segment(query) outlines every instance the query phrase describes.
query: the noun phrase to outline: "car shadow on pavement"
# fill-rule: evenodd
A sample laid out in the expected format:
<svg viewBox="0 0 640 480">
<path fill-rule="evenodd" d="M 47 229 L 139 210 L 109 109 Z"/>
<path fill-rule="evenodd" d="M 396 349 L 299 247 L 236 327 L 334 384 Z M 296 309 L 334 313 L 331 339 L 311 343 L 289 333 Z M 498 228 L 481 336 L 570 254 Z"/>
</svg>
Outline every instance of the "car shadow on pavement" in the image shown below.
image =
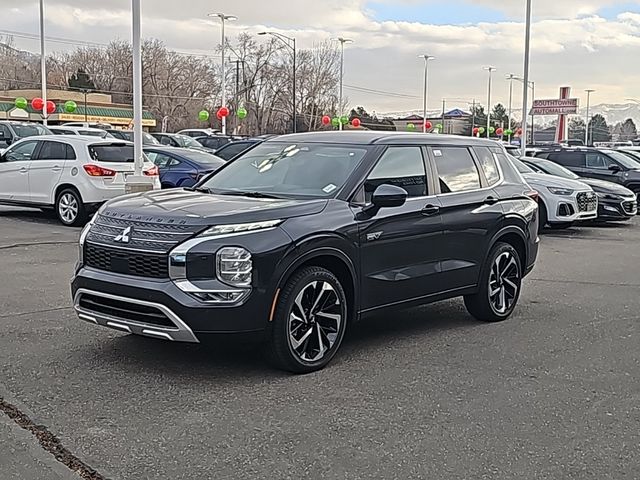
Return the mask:
<svg viewBox="0 0 640 480">
<path fill-rule="evenodd" d="M 128 374 L 159 374 L 176 378 L 187 377 L 191 380 L 195 378 L 206 382 L 224 378 L 242 378 L 250 383 L 256 379 L 275 379 L 288 376 L 286 372 L 281 372 L 270 366 L 265 357 L 262 345 L 259 340 L 233 336 L 213 337 L 200 344 L 173 343 L 134 335 L 124 335 L 105 342 L 99 352 L 92 352 L 100 357 L 100 362 L 106 362 L 110 368 L 122 369 Z M 391 342 L 395 344 L 414 341 L 416 337 L 427 337 L 443 331 L 462 328 L 472 328 L 481 324 L 473 319 L 465 310 L 460 300 L 452 300 L 422 307 L 375 316 L 354 324 L 348 331 L 340 351 L 332 364 L 340 364 L 346 357 L 375 355 L 376 351 Z"/>
<path fill-rule="evenodd" d="M 56 217 L 55 212 L 52 210 L 42 211 L 38 209 L 30 209 L 10 210 L 0 209 L 0 218 L 3 218 L 19 220 L 31 223 L 39 223 L 41 224 L 63 226 Z"/>
</svg>

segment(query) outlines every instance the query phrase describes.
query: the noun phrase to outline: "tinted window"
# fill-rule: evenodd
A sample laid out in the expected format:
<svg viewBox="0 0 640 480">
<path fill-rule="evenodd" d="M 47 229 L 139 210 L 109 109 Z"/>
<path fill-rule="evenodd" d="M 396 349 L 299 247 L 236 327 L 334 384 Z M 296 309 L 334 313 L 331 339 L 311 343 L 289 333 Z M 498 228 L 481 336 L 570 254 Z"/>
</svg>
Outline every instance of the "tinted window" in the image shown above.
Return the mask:
<svg viewBox="0 0 640 480">
<path fill-rule="evenodd" d="M 618 163 L 627 168 L 632 169 L 640 169 L 640 164 L 629 156 L 627 156 L 620 152 L 611 150 L 602 150 L 606 155 L 614 160 Z"/>
<path fill-rule="evenodd" d="M 167 168 L 171 162 L 171 158 L 167 155 L 161 153 L 151 152 L 145 152 L 148 158 L 156 165 L 160 168 Z"/>
<path fill-rule="evenodd" d="M 526 183 L 514 165 L 511 161 L 514 157 L 508 156 L 501 152 L 496 153 L 496 158 L 499 164 L 502 171 L 503 177 L 507 183 L 511 183 L 522 184 Z"/>
<path fill-rule="evenodd" d="M 466 191 L 480 188 L 480 178 L 478 170 L 469 151 L 465 148 L 447 147 L 432 148 L 438 174 L 441 193 L 446 193 Z"/>
<path fill-rule="evenodd" d="M 535 173 L 535 171 L 528 165 L 516 158 L 512 157 L 510 159 L 513 164 L 520 173 Z"/>
<path fill-rule="evenodd" d="M 39 153 L 37 159 L 42 160 L 63 160 L 67 158 L 67 153 L 66 144 L 58 142 L 48 141 L 43 142 Z"/>
<path fill-rule="evenodd" d="M 568 167 L 585 167 L 585 161 L 584 154 L 576 152 L 558 152 L 556 153 L 549 153 L 547 158 L 552 161 Z"/>
<path fill-rule="evenodd" d="M 229 144 L 220 150 L 215 152 L 216 156 L 228 161 L 232 159 L 249 148 L 253 143 L 238 142 Z"/>
<path fill-rule="evenodd" d="M 74 148 L 71 145 L 67 144 L 66 145 L 66 159 L 69 160 L 74 160 L 77 158 L 75 152 Z"/>
<path fill-rule="evenodd" d="M 0 139 L 11 139 L 12 137 L 11 133 L 8 127 L 0 124 Z"/>
<path fill-rule="evenodd" d="M 616 164 L 606 156 L 599 153 L 594 152 L 590 152 L 586 154 L 586 164 L 587 168 L 593 169 L 597 169 L 608 170 L 609 166 Z"/>
<path fill-rule="evenodd" d="M 28 161 L 32 159 L 33 154 L 36 147 L 37 143 L 36 141 L 28 141 L 30 142 L 25 142 L 15 146 L 16 147 L 11 148 L 6 152 L 5 157 L 8 161 Z"/>
<path fill-rule="evenodd" d="M 410 197 L 426 196 L 426 176 L 422 152 L 420 147 L 390 147 L 382 156 L 368 177 L 365 183 L 365 194 L 366 202 L 370 202 L 373 193 L 377 187 L 383 184 L 388 184 L 397 186 L 406 190 Z"/>
<path fill-rule="evenodd" d="M 56 135 L 75 135 L 75 132 L 70 130 L 62 129 L 56 129 L 52 132 Z"/>
<path fill-rule="evenodd" d="M 493 185 L 498 182 L 500 178 L 498 169 L 496 161 L 493 154 L 488 147 L 474 147 L 477 156 L 481 167 L 483 171 L 489 185 Z"/>
<path fill-rule="evenodd" d="M 104 144 L 102 145 L 93 145 L 89 147 L 89 152 L 90 156 L 94 161 L 115 162 L 134 162 L 134 149 L 133 145 L 113 144 Z"/>
<path fill-rule="evenodd" d="M 43 126 L 35 124 L 13 124 L 13 127 L 17 135 L 22 138 L 31 136 L 42 135 L 48 135 L 53 133 L 49 129 Z"/>
</svg>

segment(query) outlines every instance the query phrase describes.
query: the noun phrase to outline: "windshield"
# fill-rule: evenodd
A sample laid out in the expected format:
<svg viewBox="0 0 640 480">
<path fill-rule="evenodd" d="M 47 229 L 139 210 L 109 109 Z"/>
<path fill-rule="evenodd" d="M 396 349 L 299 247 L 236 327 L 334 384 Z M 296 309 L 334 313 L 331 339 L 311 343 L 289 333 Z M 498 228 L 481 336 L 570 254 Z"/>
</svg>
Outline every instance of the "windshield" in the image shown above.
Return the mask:
<svg viewBox="0 0 640 480">
<path fill-rule="evenodd" d="M 620 153 L 626 155 L 630 158 L 635 161 L 640 162 L 640 151 L 622 150 L 620 150 Z"/>
<path fill-rule="evenodd" d="M 35 124 L 13 124 L 12 126 L 18 136 L 22 138 L 33 136 L 42 135 L 49 135 L 53 133 L 47 128 L 43 126 Z"/>
<path fill-rule="evenodd" d="M 247 192 L 258 192 L 276 196 L 331 197 L 337 193 L 368 151 L 366 146 L 357 146 L 322 144 L 292 144 L 268 142 L 255 148 L 229 164 L 200 186 L 215 193 L 227 193 L 236 191 Z"/>
<path fill-rule="evenodd" d="M 612 150 L 603 150 L 601 151 L 610 157 L 626 168 L 635 170 L 640 169 L 640 161 L 633 160 L 632 158 L 620 152 Z"/>
<path fill-rule="evenodd" d="M 548 160 L 537 160 L 534 164 L 544 171 L 548 174 L 570 179 L 579 179 L 580 177 L 574 173 L 558 164 Z"/>
<path fill-rule="evenodd" d="M 179 144 L 183 147 L 190 148 L 202 148 L 203 146 L 202 144 L 193 138 L 185 135 L 177 134 L 174 137 Z"/>
<path fill-rule="evenodd" d="M 510 159 L 516 168 L 520 173 L 535 173 L 535 171 L 518 159 L 514 157 L 510 158 Z"/>
</svg>

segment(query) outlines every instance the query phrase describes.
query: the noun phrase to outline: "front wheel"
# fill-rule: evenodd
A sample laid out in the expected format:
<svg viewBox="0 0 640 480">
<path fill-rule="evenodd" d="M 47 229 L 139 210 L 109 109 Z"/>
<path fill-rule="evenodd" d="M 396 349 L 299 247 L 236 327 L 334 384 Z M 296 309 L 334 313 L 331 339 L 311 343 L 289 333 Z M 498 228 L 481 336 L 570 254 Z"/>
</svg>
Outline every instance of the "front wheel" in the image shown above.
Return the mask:
<svg viewBox="0 0 640 480">
<path fill-rule="evenodd" d="M 267 350 L 273 363 L 279 368 L 295 373 L 309 373 L 324 368 L 335 355 L 342 342 L 346 327 L 349 309 L 343 287 L 337 277 L 329 271 L 320 267 L 307 267 L 295 273 L 281 290 L 271 328 L 270 343 Z"/>
<path fill-rule="evenodd" d="M 512 245 L 500 242 L 493 247 L 483 267 L 480 280 L 479 291 L 475 294 L 464 297 L 465 306 L 470 314 L 480 321 L 495 322 L 505 320 L 512 314 L 519 298 L 522 281 L 522 270 L 520 257 L 517 251 Z"/>
<path fill-rule="evenodd" d="M 79 193 L 74 189 L 69 188 L 63 190 L 57 195 L 55 209 L 59 221 L 66 226 L 80 226 L 86 222 L 87 216 L 85 206 Z"/>
</svg>

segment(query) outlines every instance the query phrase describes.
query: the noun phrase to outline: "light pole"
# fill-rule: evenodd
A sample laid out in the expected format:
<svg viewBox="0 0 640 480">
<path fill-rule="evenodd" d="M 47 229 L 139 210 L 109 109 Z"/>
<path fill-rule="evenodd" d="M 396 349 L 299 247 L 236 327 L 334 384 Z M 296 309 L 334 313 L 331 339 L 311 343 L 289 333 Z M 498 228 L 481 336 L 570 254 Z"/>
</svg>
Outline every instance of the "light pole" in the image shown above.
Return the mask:
<svg viewBox="0 0 640 480">
<path fill-rule="evenodd" d="M 487 67 L 483 67 L 484 70 L 488 71 L 488 87 L 487 110 L 487 119 L 486 134 L 488 139 L 490 136 L 490 131 L 489 133 L 490 125 L 491 103 L 492 76 L 492 74 L 497 68 L 490 66 Z"/>
<path fill-rule="evenodd" d="M 513 93 L 513 80 L 518 78 L 515 74 L 511 74 L 506 75 L 506 79 L 509 80 L 509 95 L 508 118 L 508 124 L 507 128 L 510 132 L 511 130 L 512 109 Z M 508 135 L 508 142 L 511 143 L 511 135 Z"/>
<path fill-rule="evenodd" d="M 40 34 L 41 66 L 41 95 L 43 102 L 42 112 L 43 120 L 43 125 L 47 125 L 48 122 L 47 117 L 48 116 L 47 109 L 47 80 L 46 63 L 45 40 L 45 23 L 44 0 L 40 0 L 39 5 Z"/>
<path fill-rule="evenodd" d="M 522 122 L 522 129 L 523 135 L 521 138 L 521 155 L 524 156 L 526 147 L 527 123 L 528 88 L 529 82 L 530 45 L 531 29 L 531 16 L 532 4 L 531 0 L 527 0 L 526 5 L 526 11 L 525 16 L 526 20 L 525 25 L 525 40 L 524 63 L 524 71 L 523 80 L 524 84 L 523 93 Z"/>
<path fill-rule="evenodd" d="M 339 130 L 343 130 L 343 125 L 341 119 L 342 115 L 343 91 L 344 62 L 344 45 L 348 43 L 352 43 L 354 40 L 346 38 L 340 37 L 336 40 L 339 41 L 341 45 L 340 70 L 339 100 L 338 108 L 338 112 L 340 119 L 339 126 Z"/>
<path fill-rule="evenodd" d="M 222 55 L 221 64 L 222 86 L 222 107 L 226 107 L 226 81 L 225 58 L 225 49 L 226 45 L 225 36 L 225 25 L 226 21 L 232 21 L 237 20 L 237 17 L 233 15 L 227 15 L 223 13 L 212 13 L 207 15 L 210 17 L 218 17 L 221 21 L 221 51 Z M 222 116 L 222 134 L 226 136 L 226 116 Z"/>
<path fill-rule="evenodd" d="M 585 91 L 587 94 L 586 114 L 585 133 L 585 145 L 588 146 L 589 144 L 589 129 L 590 119 L 589 115 L 590 107 L 590 94 L 596 91 L 593 89 L 586 89 Z"/>
<path fill-rule="evenodd" d="M 296 50 L 296 39 L 276 32 L 268 31 L 258 33 L 258 35 L 271 35 L 283 42 L 286 46 L 292 50 L 293 58 L 293 65 L 292 92 L 293 96 L 292 103 L 292 108 L 293 112 L 292 117 L 292 132 L 297 133 L 297 109 L 296 88 L 297 84 L 296 79 L 296 63 L 297 59 Z"/>
<path fill-rule="evenodd" d="M 426 133 L 427 101 L 428 87 L 428 65 L 429 61 L 434 59 L 436 57 L 425 54 L 417 56 L 424 59 L 424 77 L 423 100 L 423 133 Z"/>
<path fill-rule="evenodd" d="M 531 116 L 531 139 L 532 143 L 535 143 L 534 119 L 535 116 L 532 109 Z M 535 101 L 535 81 L 529 81 L 528 86 L 532 91 L 532 100 Z M 514 79 L 520 82 L 524 85 L 524 79 L 518 76 L 514 76 Z M 526 119 L 527 114 L 526 109 L 523 113 L 523 119 L 527 120 Z M 523 126 L 523 132 L 527 133 L 526 132 Z M 526 120 L 525 122 L 525 128 L 526 126 Z"/>
</svg>

